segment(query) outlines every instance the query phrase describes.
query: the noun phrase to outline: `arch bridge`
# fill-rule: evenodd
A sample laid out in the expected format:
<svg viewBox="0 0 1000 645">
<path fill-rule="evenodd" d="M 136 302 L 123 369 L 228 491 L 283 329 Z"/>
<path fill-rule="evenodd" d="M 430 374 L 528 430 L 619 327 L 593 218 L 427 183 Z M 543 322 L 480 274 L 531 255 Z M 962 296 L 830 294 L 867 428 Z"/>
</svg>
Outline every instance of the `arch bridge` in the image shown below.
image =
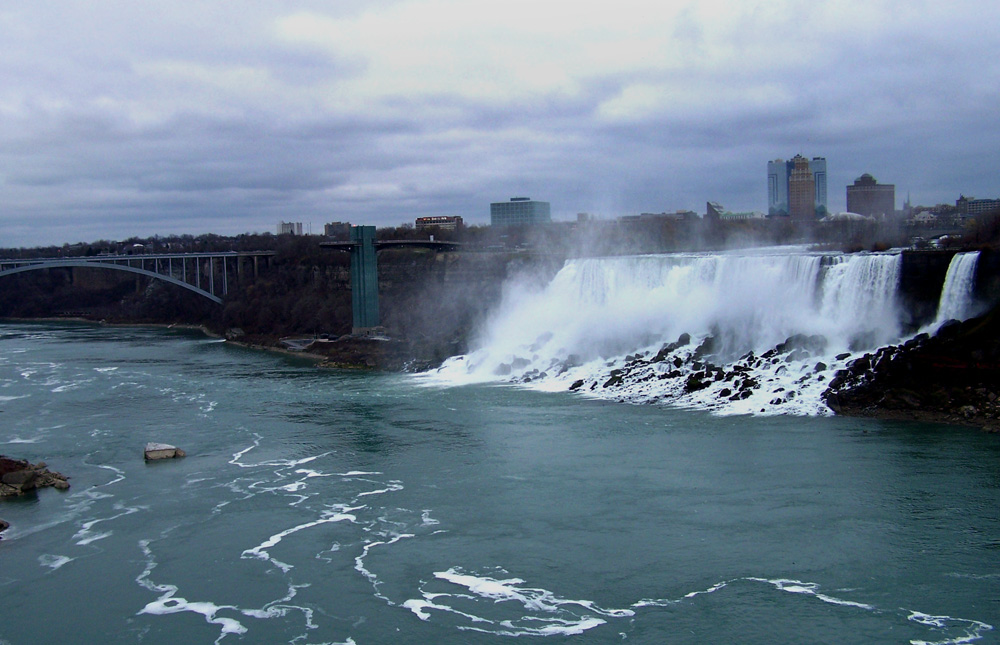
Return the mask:
<svg viewBox="0 0 1000 645">
<path fill-rule="evenodd" d="M 219 252 L 125 255 L 108 255 L 50 258 L 14 259 L 0 259 L 0 277 L 31 271 L 58 268 L 83 268 L 104 269 L 128 272 L 160 280 L 194 292 L 218 304 L 222 303 L 222 296 L 227 295 L 232 280 L 240 280 L 248 270 L 256 277 L 261 259 L 268 260 L 274 255 L 274 251 L 237 252 Z"/>
</svg>

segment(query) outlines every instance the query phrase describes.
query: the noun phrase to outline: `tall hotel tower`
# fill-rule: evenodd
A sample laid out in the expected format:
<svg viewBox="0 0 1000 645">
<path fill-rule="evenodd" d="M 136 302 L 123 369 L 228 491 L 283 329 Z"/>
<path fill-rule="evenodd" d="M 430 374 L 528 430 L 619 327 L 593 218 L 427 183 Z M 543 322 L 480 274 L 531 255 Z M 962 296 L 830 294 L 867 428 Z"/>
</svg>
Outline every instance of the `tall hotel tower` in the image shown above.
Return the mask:
<svg viewBox="0 0 1000 645">
<path fill-rule="evenodd" d="M 796 219 L 809 219 L 825 215 L 827 211 L 827 177 L 826 158 L 815 156 L 811 161 L 797 154 L 792 160 L 787 161 L 780 159 L 768 162 L 768 216 L 792 217 Z"/>
</svg>

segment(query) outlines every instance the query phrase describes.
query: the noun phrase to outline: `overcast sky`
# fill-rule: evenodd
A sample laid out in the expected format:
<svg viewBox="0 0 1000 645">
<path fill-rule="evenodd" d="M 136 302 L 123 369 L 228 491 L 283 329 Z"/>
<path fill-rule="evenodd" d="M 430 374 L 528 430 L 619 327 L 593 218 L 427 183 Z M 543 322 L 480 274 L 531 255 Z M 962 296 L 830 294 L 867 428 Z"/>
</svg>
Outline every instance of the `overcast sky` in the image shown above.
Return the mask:
<svg viewBox="0 0 1000 645">
<path fill-rule="evenodd" d="M 489 203 L 523 195 L 550 202 L 556 220 L 570 220 L 583 210 L 602 217 L 690 209 L 704 213 L 706 200 L 718 201 L 731 210 L 766 210 L 766 162 L 799 154 L 828 158 L 830 210 L 845 209 L 845 186 L 865 171 L 896 187 L 898 207 L 910 192 L 914 204 L 953 203 L 959 194 L 1000 197 L 1000 4 L 994 0 L 825 2 L 821 0 L 602 2 L 452 0 L 378 1 L 243 0 L 239 1 L 0 0 L 0 246 L 30 246 L 158 234 L 275 231 L 279 220 L 300 221 L 317 233 L 327 221 L 394 226 L 423 215 L 462 215 L 469 223 L 489 223 Z"/>
</svg>

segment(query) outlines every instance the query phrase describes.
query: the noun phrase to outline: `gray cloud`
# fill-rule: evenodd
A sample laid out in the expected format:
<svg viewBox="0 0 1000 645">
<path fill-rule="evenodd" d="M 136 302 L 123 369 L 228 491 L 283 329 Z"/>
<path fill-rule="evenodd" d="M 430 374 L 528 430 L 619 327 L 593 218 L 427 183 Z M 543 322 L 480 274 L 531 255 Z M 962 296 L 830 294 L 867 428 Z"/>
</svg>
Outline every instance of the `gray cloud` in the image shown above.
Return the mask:
<svg viewBox="0 0 1000 645">
<path fill-rule="evenodd" d="M 489 202 L 523 194 L 551 201 L 555 218 L 568 219 L 581 210 L 608 216 L 685 208 L 703 210 L 705 200 L 717 200 L 736 210 L 765 208 L 765 162 L 799 153 L 829 159 L 831 207 L 843 208 L 844 186 L 865 171 L 897 187 L 898 202 L 909 192 L 917 204 L 953 201 L 959 193 L 997 197 L 999 38 L 994 29 L 1000 9 L 987 2 L 926 3 L 881 1 L 820 3 L 802 1 L 649 3 L 628 0 L 612 14 L 600 5 L 483 3 L 474 11 L 452 0 L 417 3 L 246 3 L 35 3 L 0 11 L 0 245 L 30 245 L 135 235 L 272 230 L 279 219 L 312 223 L 315 230 L 333 219 L 388 226 L 430 214 L 458 214 L 473 222 L 487 222 Z"/>
</svg>

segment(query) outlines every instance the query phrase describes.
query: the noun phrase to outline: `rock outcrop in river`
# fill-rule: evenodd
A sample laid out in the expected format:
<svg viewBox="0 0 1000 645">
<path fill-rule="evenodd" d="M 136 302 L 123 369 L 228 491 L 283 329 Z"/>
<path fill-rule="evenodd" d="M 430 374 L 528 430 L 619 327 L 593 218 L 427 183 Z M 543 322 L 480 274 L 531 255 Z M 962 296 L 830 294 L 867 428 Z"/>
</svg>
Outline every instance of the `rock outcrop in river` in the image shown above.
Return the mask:
<svg viewBox="0 0 1000 645">
<path fill-rule="evenodd" d="M 49 470 L 44 462 L 32 464 L 25 460 L 17 460 L 0 455 L 0 498 L 22 495 L 34 489 L 51 486 L 60 489 L 69 489 L 67 478 L 60 474 Z M 0 534 L 8 528 L 10 524 L 0 519 Z"/>
<path fill-rule="evenodd" d="M 47 465 L 43 462 L 32 464 L 25 460 L 17 460 L 0 455 L 0 497 L 5 497 L 22 495 L 31 490 L 50 486 L 59 489 L 69 489 L 69 484 L 66 477 L 56 472 L 48 470 Z"/>
</svg>

